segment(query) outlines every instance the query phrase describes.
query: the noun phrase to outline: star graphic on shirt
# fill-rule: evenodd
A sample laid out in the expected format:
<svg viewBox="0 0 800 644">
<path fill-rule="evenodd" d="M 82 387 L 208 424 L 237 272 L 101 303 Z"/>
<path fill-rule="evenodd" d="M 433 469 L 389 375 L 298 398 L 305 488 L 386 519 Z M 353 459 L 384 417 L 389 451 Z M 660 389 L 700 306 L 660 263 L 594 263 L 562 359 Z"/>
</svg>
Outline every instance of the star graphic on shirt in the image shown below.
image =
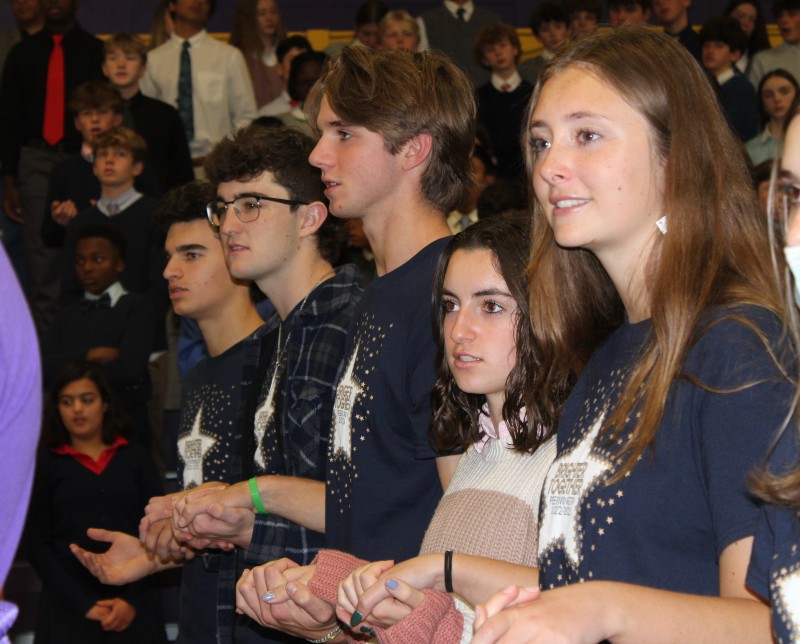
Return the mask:
<svg viewBox="0 0 800 644">
<path fill-rule="evenodd" d="M 357 396 L 363 392 L 363 388 L 360 382 L 354 376 L 354 369 L 361 343 L 356 343 L 346 369 L 338 383 L 334 405 L 333 420 L 334 424 L 333 429 L 333 455 L 343 455 L 350 461 L 352 449 L 352 415 L 354 403 Z"/>
<path fill-rule="evenodd" d="M 278 367 L 276 365 L 267 395 L 263 403 L 257 410 L 255 415 L 254 428 L 255 440 L 256 444 L 254 457 L 255 461 L 262 470 L 266 468 L 266 463 L 264 459 L 264 453 L 262 449 L 262 442 L 267 427 L 275 412 L 275 397 L 277 382 L 277 375 Z"/>
<path fill-rule="evenodd" d="M 792 633 L 800 633 L 800 568 L 785 572 L 773 580 L 775 590 L 773 594 L 778 611 L 787 627 L 787 630 Z"/>
<path fill-rule="evenodd" d="M 605 410 L 595 421 L 590 430 L 576 446 L 555 460 L 548 472 L 543 490 L 544 518 L 540 530 L 538 553 L 539 557 L 563 539 L 565 553 L 570 564 L 577 569 L 579 564 L 582 535 L 578 534 L 580 529 L 581 498 L 611 469 L 611 460 L 592 454 L 592 446 L 603 424 L 605 416 Z"/>
<path fill-rule="evenodd" d="M 203 461 L 208 453 L 216 444 L 218 440 L 202 432 L 202 416 L 203 406 L 200 405 L 189 433 L 178 439 L 178 452 L 184 464 L 184 489 L 195 487 L 203 482 Z"/>
</svg>

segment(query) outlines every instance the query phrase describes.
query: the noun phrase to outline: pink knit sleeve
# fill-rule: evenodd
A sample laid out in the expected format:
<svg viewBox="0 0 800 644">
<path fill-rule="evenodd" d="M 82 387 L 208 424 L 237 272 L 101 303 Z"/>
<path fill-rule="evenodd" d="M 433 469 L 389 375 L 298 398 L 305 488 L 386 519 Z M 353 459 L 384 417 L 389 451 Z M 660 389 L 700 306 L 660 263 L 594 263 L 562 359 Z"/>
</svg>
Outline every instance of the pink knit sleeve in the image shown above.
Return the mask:
<svg viewBox="0 0 800 644">
<path fill-rule="evenodd" d="M 309 589 L 318 597 L 335 607 L 337 602 L 339 584 L 352 572 L 368 562 L 343 552 L 332 550 L 320 550 L 317 556 L 312 563 L 316 564 L 316 570 L 308 585 Z"/>
<path fill-rule="evenodd" d="M 406 644 L 410 642 L 429 642 L 433 644 L 458 644 L 461 640 L 464 621 L 461 612 L 457 609 L 451 596 L 447 593 L 423 589 L 424 599 L 422 603 L 407 616 L 388 629 L 374 628 L 381 644 Z"/>
</svg>

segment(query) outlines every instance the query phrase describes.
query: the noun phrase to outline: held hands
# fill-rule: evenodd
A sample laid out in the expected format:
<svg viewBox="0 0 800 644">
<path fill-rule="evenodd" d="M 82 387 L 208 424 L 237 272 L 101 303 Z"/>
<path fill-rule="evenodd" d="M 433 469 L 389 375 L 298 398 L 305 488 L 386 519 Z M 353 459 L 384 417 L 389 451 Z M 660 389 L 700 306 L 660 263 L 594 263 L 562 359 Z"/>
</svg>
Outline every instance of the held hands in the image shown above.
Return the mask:
<svg viewBox="0 0 800 644">
<path fill-rule="evenodd" d="M 188 532 L 175 531 L 173 527 L 173 514 L 177 503 L 185 496 L 191 492 L 208 489 L 217 490 L 222 488 L 225 484 L 217 483 L 207 483 L 194 489 L 163 496 L 151 498 L 145 509 L 145 515 L 140 522 L 140 539 L 147 552 L 157 557 L 163 561 L 180 559 L 187 556 L 189 548 L 196 550 L 207 548 L 219 548 L 225 550 L 230 550 L 235 546 L 227 541 L 199 538 Z"/>
<path fill-rule="evenodd" d="M 271 627 L 306 639 L 319 639 L 336 629 L 337 623 L 333 607 L 313 594 L 307 585 L 316 570 L 316 565 L 301 566 L 288 559 L 281 559 L 244 572 L 237 585 L 237 612 L 244 614 L 264 626 Z"/>
<path fill-rule="evenodd" d="M 222 488 L 218 486 L 192 490 L 177 501 L 173 514 L 173 529 L 178 533 L 191 535 L 195 538 L 202 538 L 220 541 L 227 541 L 245 548 L 250 544 L 255 519 L 247 483 L 234 485 Z"/>
<path fill-rule="evenodd" d="M 473 644 L 488 644 L 496 642 L 503 644 L 554 643 L 592 643 L 611 638 L 615 632 L 609 625 L 609 617 L 613 600 L 598 582 L 587 582 L 541 592 L 538 588 L 524 588 L 510 586 L 495 594 L 476 609 Z"/>
<path fill-rule="evenodd" d="M 391 574 L 395 564 L 391 561 L 380 561 L 370 563 L 354 571 L 339 585 L 337 608 L 336 612 L 339 619 L 353 627 L 359 626 L 362 630 L 371 626 L 388 628 L 403 619 L 424 600 L 424 594 L 412 586 L 391 576 L 382 581 L 385 573 Z M 370 601 L 365 605 L 362 600 L 366 591 L 370 591 L 371 595 Z"/>
</svg>

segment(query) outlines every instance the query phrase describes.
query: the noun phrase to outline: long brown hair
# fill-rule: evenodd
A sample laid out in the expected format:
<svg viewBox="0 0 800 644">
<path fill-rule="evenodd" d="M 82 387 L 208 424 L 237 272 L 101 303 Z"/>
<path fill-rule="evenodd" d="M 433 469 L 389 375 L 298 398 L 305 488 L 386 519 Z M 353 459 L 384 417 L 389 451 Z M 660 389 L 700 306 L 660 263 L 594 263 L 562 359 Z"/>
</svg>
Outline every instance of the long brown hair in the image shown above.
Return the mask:
<svg viewBox="0 0 800 644">
<path fill-rule="evenodd" d="M 788 469 L 778 471 L 770 467 L 767 461 L 780 440 L 784 439 L 784 432 L 793 432 L 796 445 L 800 445 L 800 388 L 796 388 L 792 406 L 792 417 L 788 419 L 781 433 L 776 439 L 762 467 L 751 475 L 749 482 L 751 491 L 768 502 L 800 509 L 800 462 L 796 462 Z M 782 168 L 780 160 L 773 165 L 768 211 L 770 226 L 770 236 L 772 240 L 785 239 L 789 218 L 789 204 L 782 196 L 779 186 Z M 800 317 L 795 300 L 797 283 L 781 253 L 773 253 L 773 268 L 776 275 L 784 284 L 784 298 L 787 305 L 788 329 L 796 347 L 800 347 Z M 795 98 L 784 122 L 783 133 L 784 146 L 789 126 L 800 113 L 800 92 Z M 800 374 L 800 355 L 798 353 L 796 371 Z"/>
<path fill-rule="evenodd" d="M 646 269 L 652 331 L 631 371 L 621 398 L 602 431 L 607 439 L 619 437 L 629 417 L 638 417 L 626 446 L 626 462 L 616 478 L 623 476 L 655 438 L 671 383 L 680 376 L 687 352 L 707 329 L 700 321 L 706 308 L 748 304 L 761 306 L 784 318 L 784 308 L 770 264 L 767 230 L 750 179 L 743 150 L 729 128 L 706 77 L 687 51 L 672 39 L 648 29 L 632 27 L 593 36 L 572 45 L 542 70 L 529 107 L 528 124 L 545 83 L 568 67 L 579 66 L 611 87 L 645 118 L 649 125 L 653 154 L 664 169 L 664 211 L 668 217 L 669 233 L 656 239 Z M 546 392 L 568 388 L 600 342 L 622 322 L 623 309 L 620 297 L 597 258 L 587 250 L 559 248 L 538 200 L 532 199 L 533 243 L 529 272 L 533 332 L 542 363 L 534 384 L 536 398 L 547 400 Z M 533 171 L 533 160 L 526 129 L 523 138 L 529 177 Z"/>
<path fill-rule="evenodd" d="M 506 381 L 502 416 L 508 427 L 515 451 L 532 453 L 553 434 L 556 425 L 544 425 L 540 423 L 539 401 L 534 398 L 530 383 L 533 373 L 539 369 L 539 361 L 534 351 L 528 302 L 528 283 L 525 269 L 530 247 L 529 223 L 527 217 L 511 215 L 480 221 L 456 235 L 448 244 L 438 262 L 434 275 L 432 299 L 435 334 L 437 341 L 437 380 L 432 393 L 433 419 L 430 431 L 431 443 L 444 452 L 460 448 L 465 449 L 483 436 L 477 421 L 486 400 L 485 395 L 464 393 L 456 384 L 449 367 L 445 346 L 444 313 L 442 298 L 445 275 L 451 258 L 457 250 L 490 250 L 495 268 L 504 280 L 517 305 L 514 333 L 516 352 L 516 365 Z"/>
<path fill-rule="evenodd" d="M 258 24 L 256 16 L 256 9 L 259 0 L 239 0 L 229 38 L 229 43 L 241 50 L 246 59 L 261 59 L 264 46 L 258 33 Z M 288 35 L 281 16 L 279 20 L 273 42 L 273 48 Z"/>
</svg>

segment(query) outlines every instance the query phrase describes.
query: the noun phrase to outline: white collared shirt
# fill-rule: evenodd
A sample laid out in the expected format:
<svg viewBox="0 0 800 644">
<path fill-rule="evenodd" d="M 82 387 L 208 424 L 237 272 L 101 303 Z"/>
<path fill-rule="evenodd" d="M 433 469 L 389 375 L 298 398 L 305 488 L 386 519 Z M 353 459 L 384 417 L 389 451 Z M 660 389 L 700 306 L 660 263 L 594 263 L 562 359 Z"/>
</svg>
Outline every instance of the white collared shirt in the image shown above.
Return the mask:
<svg viewBox="0 0 800 644">
<path fill-rule="evenodd" d="M 522 78 L 516 70 L 511 77 L 504 79 L 496 74 L 491 75 L 490 81 L 496 90 L 503 92 L 503 86 L 506 85 L 508 86 L 507 92 L 512 92 L 518 88 L 522 82 Z"/>
<path fill-rule="evenodd" d="M 195 138 L 190 143 L 192 158 L 204 157 L 217 142 L 240 127 L 248 125 L 257 115 L 251 80 L 242 53 L 236 48 L 216 40 L 203 30 L 189 39 L 192 68 L 193 108 Z M 141 91 L 147 95 L 177 107 L 178 83 L 183 39 L 174 34 L 165 43 L 148 53 L 147 71 L 141 82 Z"/>
<path fill-rule="evenodd" d="M 120 282 L 118 281 L 114 283 L 101 293 L 96 295 L 88 292 L 84 292 L 84 296 L 86 300 L 92 301 L 100 299 L 103 295 L 108 294 L 110 298 L 110 306 L 113 308 L 117 303 L 121 297 L 128 293 Z"/>
<path fill-rule="evenodd" d="M 106 216 L 111 217 L 119 214 L 136 202 L 142 197 L 142 193 L 139 192 L 132 187 L 117 198 L 112 200 L 101 196 L 97 203 L 97 208 Z"/>
<path fill-rule="evenodd" d="M 726 82 L 731 79 L 735 76 L 734 68 L 730 67 L 729 69 L 722 73 L 716 76 L 716 79 L 719 85 L 721 86 Z"/>
</svg>

